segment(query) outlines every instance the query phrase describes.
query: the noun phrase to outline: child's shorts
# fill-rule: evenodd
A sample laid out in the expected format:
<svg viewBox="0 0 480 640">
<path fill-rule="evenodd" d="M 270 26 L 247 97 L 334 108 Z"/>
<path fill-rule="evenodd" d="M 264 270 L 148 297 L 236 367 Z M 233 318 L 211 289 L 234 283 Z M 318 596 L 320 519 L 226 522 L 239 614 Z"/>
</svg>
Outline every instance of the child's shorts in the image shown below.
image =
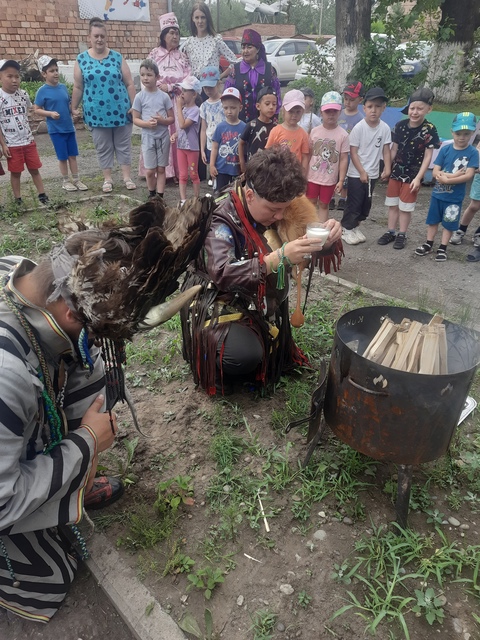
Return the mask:
<svg viewBox="0 0 480 640">
<path fill-rule="evenodd" d="M 22 173 L 26 165 L 27 169 L 36 170 L 42 166 L 37 149 L 36 143 L 33 142 L 27 145 L 16 147 L 9 147 L 11 157 L 7 159 L 8 170 L 13 173 Z"/>
<path fill-rule="evenodd" d="M 459 229 L 461 206 L 462 208 L 462 201 L 455 203 L 444 201 L 432 196 L 426 222 L 427 225 L 433 225 L 441 223 L 444 228 L 451 231 L 455 231 Z"/>
<path fill-rule="evenodd" d="M 144 165 L 146 169 L 151 170 L 155 169 L 158 167 L 167 167 L 169 163 L 170 142 L 168 137 L 162 138 L 150 138 L 147 141 L 143 141 L 141 146 L 144 160 Z"/>
<path fill-rule="evenodd" d="M 66 161 L 70 157 L 75 157 L 79 155 L 75 132 L 71 132 L 67 133 L 53 133 L 50 135 L 58 161 Z"/>
<path fill-rule="evenodd" d="M 418 196 L 418 190 L 414 191 L 411 191 L 411 183 L 405 183 L 399 180 L 390 178 L 388 183 L 385 201 L 385 205 L 390 206 L 398 206 L 401 211 L 408 212 L 413 212 L 415 208 L 415 204 Z"/>
<path fill-rule="evenodd" d="M 331 200 L 333 196 L 335 189 L 336 185 L 321 185 L 311 182 L 307 183 L 306 197 L 312 200 L 316 200 L 318 198 L 320 202 L 324 204 L 328 204 Z"/>
<path fill-rule="evenodd" d="M 470 194 L 470 198 L 473 200 L 480 200 L 480 174 L 475 174 L 471 187 Z"/>
</svg>

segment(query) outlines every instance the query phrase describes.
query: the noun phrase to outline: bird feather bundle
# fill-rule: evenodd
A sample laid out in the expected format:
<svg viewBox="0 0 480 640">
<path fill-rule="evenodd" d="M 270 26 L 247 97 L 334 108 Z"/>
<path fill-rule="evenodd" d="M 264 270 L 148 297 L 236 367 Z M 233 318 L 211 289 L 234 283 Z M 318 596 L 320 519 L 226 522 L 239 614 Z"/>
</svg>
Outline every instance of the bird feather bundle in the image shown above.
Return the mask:
<svg viewBox="0 0 480 640">
<path fill-rule="evenodd" d="M 130 212 L 128 226 L 108 229 L 108 233 L 95 244 L 82 248 L 69 276 L 68 284 L 75 307 L 85 318 L 87 324 L 95 335 L 114 339 L 129 339 L 152 307 L 161 303 L 179 287 L 177 280 L 201 249 L 210 226 L 211 215 L 215 206 L 213 199 L 206 197 L 188 200 L 181 209 L 167 209 L 161 199 L 150 200 Z"/>
</svg>

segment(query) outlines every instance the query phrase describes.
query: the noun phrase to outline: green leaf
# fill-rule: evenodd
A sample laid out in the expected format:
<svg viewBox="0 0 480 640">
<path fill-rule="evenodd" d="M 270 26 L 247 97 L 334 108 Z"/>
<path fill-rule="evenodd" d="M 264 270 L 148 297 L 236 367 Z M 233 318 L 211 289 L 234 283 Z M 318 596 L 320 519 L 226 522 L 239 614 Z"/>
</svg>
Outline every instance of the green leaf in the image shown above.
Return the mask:
<svg viewBox="0 0 480 640">
<path fill-rule="evenodd" d="M 206 599 L 209 600 L 211 597 L 212 593 L 211 589 L 206 589 L 204 593 Z"/>
<path fill-rule="evenodd" d="M 184 631 L 193 635 L 197 638 L 202 639 L 202 633 L 200 628 L 197 622 L 193 616 L 188 611 L 178 623 L 178 626 Z"/>
<path fill-rule="evenodd" d="M 207 640 L 211 639 L 213 635 L 213 617 L 211 611 L 207 608 L 205 608 L 204 616 L 205 624 L 206 636 Z"/>
</svg>

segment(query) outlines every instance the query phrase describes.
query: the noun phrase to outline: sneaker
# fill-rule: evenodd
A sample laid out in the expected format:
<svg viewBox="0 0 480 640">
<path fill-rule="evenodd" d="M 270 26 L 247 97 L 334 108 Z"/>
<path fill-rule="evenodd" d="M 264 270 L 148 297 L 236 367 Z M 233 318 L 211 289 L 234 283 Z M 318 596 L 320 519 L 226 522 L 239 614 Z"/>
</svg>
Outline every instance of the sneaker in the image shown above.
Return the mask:
<svg viewBox="0 0 480 640">
<path fill-rule="evenodd" d="M 394 233 L 393 235 L 392 233 L 388 231 L 385 233 L 378 239 L 377 244 L 382 245 L 386 245 L 394 241 L 396 237 Z"/>
<path fill-rule="evenodd" d="M 49 199 L 47 195 L 45 194 L 39 194 L 38 198 L 41 204 L 48 205 L 49 203 Z"/>
<path fill-rule="evenodd" d="M 351 230 L 345 229 L 347 228 L 342 228 L 342 241 L 350 245 L 355 245 L 360 243 L 360 240 L 359 240 L 357 235 L 353 229 Z"/>
<path fill-rule="evenodd" d="M 337 205 L 337 210 L 343 211 L 345 209 L 346 203 L 346 199 L 344 198 L 340 198 Z"/>
<path fill-rule="evenodd" d="M 454 245 L 458 245 L 462 244 L 464 236 L 465 236 L 465 232 L 460 230 L 456 230 L 458 231 L 454 231 L 449 241 L 450 244 Z"/>
<path fill-rule="evenodd" d="M 359 242 L 361 243 L 366 241 L 366 237 L 360 229 L 360 227 L 358 226 L 352 231 L 354 231 L 357 237 Z"/>
<path fill-rule="evenodd" d="M 67 181 L 64 181 L 62 185 L 62 189 L 67 191 L 68 192 L 78 191 L 77 190 L 77 186 L 70 181 L 66 180 Z"/>
<path fill-rule="evenodd" d="M 435 261 L 440 262 L 445 262 L 447 259 L 447 254 L 445 250 L 443 249 L 438 249 L 435 257 Z"/>
<path fill-rule="evenodd" d="M 407 238 L 405 233 L 398 233 L 395 238 L 395 243 L 394 241 L 393 248 L 396 249 L 402 249 L 404 248 L 406 244 Z"/>
<path fill-rule="evenodd" d="M 336 199 L 332 198 L 329 204 L 329 210 L 335 210 L 336 206 L 335 200 Z"/>
<path fill-rule="evenodd" d="M 17 197 L 19 198 L 15 198 L 15 203 L 18 207 L 19 206 L 23 205 L 23 201 L 21 197 Z"/>
<path fill-rule="evenodd" d="M 480 248 L 480 232 L 476 233 L 475 233 L 473 237 L 473 246 L 476 248 Z"/>
<path fill-rule="evenodd" d="M 87 185 L 85 185 L 82 181 L 78 180 L 73 183 L 77 189 L 81 191 L 85 191 L 89 189 Z"/>
<path fill-rule="evenodd" d="M 422 256 L 424 256 L 432 252 L 433 246 L 430 245 L 426 243 L 425 243 L 415 249 L 415 255 Z"/>
</svg>

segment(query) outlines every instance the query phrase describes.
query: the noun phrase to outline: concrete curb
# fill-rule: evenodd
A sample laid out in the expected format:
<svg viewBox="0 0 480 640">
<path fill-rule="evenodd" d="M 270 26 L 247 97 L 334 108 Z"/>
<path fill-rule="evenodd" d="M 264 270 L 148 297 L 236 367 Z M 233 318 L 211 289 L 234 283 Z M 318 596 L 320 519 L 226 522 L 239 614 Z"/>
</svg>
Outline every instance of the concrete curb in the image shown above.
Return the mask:
<svg viewBox="0 0 480 640">
<path fill-rule="evenodd" d="M 148 589 L 140 582 L 132 570 L 123 561 L 118 553 L 112 546 L 104 534 L 96 533 L 88 542 L 90 558 L 85 562 L 97 582 L 112 603 L 116 610 L 137 640 L 186 640 L 185 636 L 170 616 L 163 610 L 158 602 Z"/>
</svg>

